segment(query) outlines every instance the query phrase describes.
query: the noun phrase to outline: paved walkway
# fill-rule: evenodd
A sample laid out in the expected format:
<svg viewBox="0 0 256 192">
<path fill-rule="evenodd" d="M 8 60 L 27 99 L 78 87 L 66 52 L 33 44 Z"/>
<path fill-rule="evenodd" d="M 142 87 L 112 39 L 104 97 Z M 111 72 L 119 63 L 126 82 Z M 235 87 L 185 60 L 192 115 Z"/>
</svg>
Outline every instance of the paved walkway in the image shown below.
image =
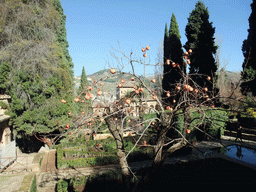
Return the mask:
<svg viewBox="0 0 256 192">
<path fill-rule="evenodd" d="M 37 153 L 26 154 L 18 153 L 17 157 L 17 161 L 16 161 L 6 169 L 7 170 L 1 173 L 0 174 L 0 192 L 14 192 L 19 191 L 21 184 L 25 175 L 28 175 L 33 170 L 35 165 L 34 166 L 33 161 L 34 157 Z"/>
</svg>

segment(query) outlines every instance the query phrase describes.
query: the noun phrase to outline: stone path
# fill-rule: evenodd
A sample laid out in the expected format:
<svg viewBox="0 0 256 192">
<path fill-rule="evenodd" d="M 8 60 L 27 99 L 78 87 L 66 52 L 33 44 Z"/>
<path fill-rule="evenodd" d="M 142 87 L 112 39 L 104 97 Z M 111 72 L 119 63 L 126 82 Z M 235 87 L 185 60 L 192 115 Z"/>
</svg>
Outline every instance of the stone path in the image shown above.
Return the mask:
<svg viewBox="0 0 256 192">
<path fill-rule="evenodd" d="M 21 184 L 23 180 L 24 176 L 30 174 L 32 170 L 34 170 L 35 166 L 33 163 L 34 156 L 38 153 L 25 154 L 19 153 L 18 154 L 17 161 L 16 161 L 9 167 L 4 172 L 0 173 L 0 192 L 14 192 L 19 191 Z"/>
</svg>

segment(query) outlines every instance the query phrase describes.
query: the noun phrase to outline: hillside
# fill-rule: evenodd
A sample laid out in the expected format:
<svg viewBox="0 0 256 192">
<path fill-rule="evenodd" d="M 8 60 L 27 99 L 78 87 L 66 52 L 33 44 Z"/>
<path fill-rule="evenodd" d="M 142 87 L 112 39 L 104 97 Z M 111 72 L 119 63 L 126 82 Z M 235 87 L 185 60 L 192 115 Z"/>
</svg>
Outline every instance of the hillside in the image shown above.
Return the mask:
<svg viewBox="0 0 256 192">
<path fill-rule="evenodd" d="M 97 81 L 101 79 L 104 81 L 100 81 L 104 83 L 104 91 L 107 92 L 115 92 L 117 84 L 119 83 L 121 79 L 123 79 L 127 82 L 131 80 L 132 75 L 128 73 L 123 73 L 120 75 L 113 75 L 110 73 L 110 69 L 104 69 L 89 75 L 87 75 L 87 78 L 90 83 L 92 83 L 96 80 Z M 75 76 L 74 78 L 75 86 L 78 87 L 79 87 L 80 83 L 80 76 Z M 152 78 L 153 77 L 147 77 L 145 80 L 148 85 L 149 83 Z"/>
<path fill-rule="evenodd" d="M 126 79 L 124 80 L 128 81 L 131 79 L 132 75 L 127 73 L 122 74 L 122 77 L 115 75 L 113 75 L 111 74 L 109 69 L 104 69 L 87 76 L 88 81 L 92 84 L 94 80 L 102 79 L 106 79 L 102 82 L 104 82 L 104 88 L 105 92 L 111 92 L 116 91 L 116 87 L 118 83 L 119 83 L 121 78 Z M 224 71 L 225 72 L 226 80 L 229 81 L 234 82 L 238 82 L 240 78 L 240 72 Z M 75 79 L 74 82 L 76 87 L 79 87 L 80 83 L 80 76 L 75 76 L 74 79 Z M 146 81 L 149 85 L 152 78 L 152 77 L 146 77 Z M 220 74 L 220 73 L 221 72 L 217 73 Z"/>
</svg>

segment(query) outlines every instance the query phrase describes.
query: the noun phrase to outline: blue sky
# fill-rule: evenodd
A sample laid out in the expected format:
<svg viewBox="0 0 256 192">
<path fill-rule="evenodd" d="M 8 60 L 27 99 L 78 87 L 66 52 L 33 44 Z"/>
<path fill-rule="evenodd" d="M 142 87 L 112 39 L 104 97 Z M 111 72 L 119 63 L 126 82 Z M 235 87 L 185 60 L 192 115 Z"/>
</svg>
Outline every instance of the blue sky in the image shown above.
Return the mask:
<svg viewBox="0 0 256 192">
<path fill-rule="evenodd" d="M 169 26 L 172 13 L 174 13 L 178 23 L 181 36 L 181 41 L 183 46 L 187 40 L 185 33 L 185 28 L 187 24 L 189 15 L 194 8 L 197 0 L 149 0 L 145 1 L 137 0 L 61 0 L 64 12 L 67 17 L 66 21 L 67 37 L 69 44 L 69 51 L 74 63 L 74 76 L 81 75 L 82 67 L 84 66 L 87 74 L 91 74 L 102 69 L 113 67 L 119 67 L 114 58 L 110 55 L 110 51 L 114 50 L 111 48 L 119 49 L 118 40 L 123 52 L 128 55 L 132 50 L 134 57 L 143 59 L 142 55 L 141 48 L 149 44 L 151 48 L 148 52 L 148 56 L 145 62 L 153 64 L 156 62 L 159 44 L 160 40 L 163 39 L 165 23 Z M 215 35 L 218 35 L 222 39 L 221 50 L 221 61 L 222 65 L 227 65 L 226 69 L 230 71 L 241 71 L 243 59 L 241 48 L 243 40 L 247 38 L 249 25 L 248 20 L 251 13 L 251 6 L 252 0 L 204 0 L 203 2 L 208 9 L 210 14 L 210 20 L 215 28 Z M 143 67 L 138 64 L 135 67 L 138 74 L 143 74 Z M 146 72 L 148 75 L 152 75 L 154 71 L 153 67 L 149 67 Z M 131 68 L 125 68 L 126 71 L 131 71 Z"/>
</svg>

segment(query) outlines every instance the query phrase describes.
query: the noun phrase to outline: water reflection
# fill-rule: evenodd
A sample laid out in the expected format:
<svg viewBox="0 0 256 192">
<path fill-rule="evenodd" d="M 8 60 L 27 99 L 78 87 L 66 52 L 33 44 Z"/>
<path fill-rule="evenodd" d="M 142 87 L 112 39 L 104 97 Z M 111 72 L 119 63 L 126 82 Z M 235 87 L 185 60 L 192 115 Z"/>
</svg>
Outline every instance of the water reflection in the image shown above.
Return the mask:
<svg viewBox="0 0 256 192">
<path fill-rule="evenodd" d="M 236 156 L 240 159 L 242 159 L 243 155 L 242 154 L 242 147 L 237 145 L 236 144 L 237 149 Z"/>
<path fill-rule="evenodd" d="M 255 150 L 240 146 L 241 145 L 232 145 L 225 148 L 223 147 L 218 150 L 219 153 L 224 154 L 230 157 L 242 160 L 243 161 L 253 164 L 256 164 L 256 152 Z"/>
</svg>

